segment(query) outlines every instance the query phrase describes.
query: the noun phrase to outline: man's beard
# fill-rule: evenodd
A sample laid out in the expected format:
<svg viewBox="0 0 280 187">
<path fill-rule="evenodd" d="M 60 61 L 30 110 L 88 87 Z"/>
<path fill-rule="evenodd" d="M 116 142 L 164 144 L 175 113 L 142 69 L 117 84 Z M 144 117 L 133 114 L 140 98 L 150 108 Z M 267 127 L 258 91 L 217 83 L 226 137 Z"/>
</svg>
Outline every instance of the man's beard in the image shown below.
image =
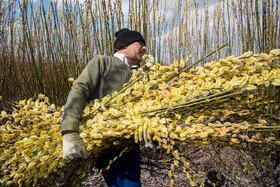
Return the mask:
<svg viewBox="0 0 280 187">
<path fill-rule="evenodd" d="M 139 66 L 142 60 L 142 57 L 141 57 L 134 55 L 131 54 L 126 52 L 126 54 L 130 55 L 125 57 L 128 58 L 126 59 L 130 62 L 135 62 L 138 64 L 135 64 Z M 138 54 L 142 54 L 140 55 L 143 56 L 145 52 L 145 50 L 141 49 L 140 49 Z"/>
</svg>

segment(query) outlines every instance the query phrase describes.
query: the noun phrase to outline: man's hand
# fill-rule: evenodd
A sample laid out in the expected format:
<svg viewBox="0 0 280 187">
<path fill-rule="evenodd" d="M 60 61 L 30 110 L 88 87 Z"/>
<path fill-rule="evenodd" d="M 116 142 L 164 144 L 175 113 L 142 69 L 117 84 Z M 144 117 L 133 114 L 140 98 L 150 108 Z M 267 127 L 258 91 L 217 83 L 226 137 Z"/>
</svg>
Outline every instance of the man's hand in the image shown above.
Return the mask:
<svg viewBox="0 0 280 187">
<path fill-rule="evenodd" d="M 79 158 L 80 157 L 87 158 L 87 152 L 84 143 L 77 132 L 73 132 L 73 133 L 63 135 L 63 158 L 68 160 L 71 159 Z"/>
</svg>

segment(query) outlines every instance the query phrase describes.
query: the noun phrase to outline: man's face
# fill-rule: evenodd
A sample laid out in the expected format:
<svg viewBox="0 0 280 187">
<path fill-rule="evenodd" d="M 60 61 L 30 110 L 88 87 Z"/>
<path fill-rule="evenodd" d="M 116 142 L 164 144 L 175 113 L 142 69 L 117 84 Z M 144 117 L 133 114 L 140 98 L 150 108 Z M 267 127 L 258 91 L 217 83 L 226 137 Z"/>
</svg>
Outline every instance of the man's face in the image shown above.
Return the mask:
<svg viewBox="0 0 280 187">
<path fill-rule="evenodd" d="M 131 58 L 133 62 L 133 65 L 139 65 L 142 60 L 142 56 L 143 56 L 147 48 L 146 47 L 142 41 L 138 41 L 134 42 L 128 45 L 125 50 L 126 56 L 128 59 Z"/>
</svg>

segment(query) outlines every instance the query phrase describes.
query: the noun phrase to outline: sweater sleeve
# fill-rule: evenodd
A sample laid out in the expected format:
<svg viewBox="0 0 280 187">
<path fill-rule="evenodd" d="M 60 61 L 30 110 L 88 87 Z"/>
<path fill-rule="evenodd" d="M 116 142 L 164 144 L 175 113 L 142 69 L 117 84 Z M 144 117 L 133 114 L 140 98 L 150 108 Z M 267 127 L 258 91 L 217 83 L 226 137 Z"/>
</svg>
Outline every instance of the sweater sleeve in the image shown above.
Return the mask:
<svg viewBox="0 0 280 187">
<path fill-rule="evenodd" d="M 94 57 L 88 64 L 74 83 L 71 90 L 68 95 L 66 104 L 65 104 L 64 108 L 64 112 L 62 116 L 61 132 L 70 131 L 74 131 L 79 132 L 79 125 L 82 113 L 86 103 L 88 102 L 90 95 L 94 92 L 100 81 L 103 72 L 102 71 L 103 66 L 102 63 L 104 63 L 104 58 L 103 60 L 99 57 Z"/>
</svg>

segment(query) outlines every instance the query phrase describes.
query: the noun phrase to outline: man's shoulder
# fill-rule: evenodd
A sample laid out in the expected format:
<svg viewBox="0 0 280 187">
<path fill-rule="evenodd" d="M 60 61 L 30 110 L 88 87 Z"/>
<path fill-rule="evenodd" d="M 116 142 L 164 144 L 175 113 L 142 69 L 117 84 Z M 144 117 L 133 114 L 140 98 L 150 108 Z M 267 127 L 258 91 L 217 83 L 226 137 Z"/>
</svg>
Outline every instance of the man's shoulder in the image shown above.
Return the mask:
<svg viewBox="0 0 280 187">
<path fill-rule="evenodd" d="M 90 61 L 90 64 L 93 64 L 98 63 L 100 67 L 110 67 L 121 68 L 127 70 L 125 69 L 130 69 L 129 67 L 118 58 L 114 56 L 97 55 Z"/>
<path fill-rule="evenodd" d="M 112 56 L 100 55 L 96 55 L 93 59 L 94 60 L 95 59 L 96 60 L 103 61 L 112 62 L 110 61 L 115 61 L 118 59 L 116 57 Z"/>
<path fill-rule="evenodd" d="M 93 58 L 97 58 L 102 60 L 103 59 L 109 59 L 111 57 L 109 56 L 101 55 L 97 55 Z"/>
</svg>

